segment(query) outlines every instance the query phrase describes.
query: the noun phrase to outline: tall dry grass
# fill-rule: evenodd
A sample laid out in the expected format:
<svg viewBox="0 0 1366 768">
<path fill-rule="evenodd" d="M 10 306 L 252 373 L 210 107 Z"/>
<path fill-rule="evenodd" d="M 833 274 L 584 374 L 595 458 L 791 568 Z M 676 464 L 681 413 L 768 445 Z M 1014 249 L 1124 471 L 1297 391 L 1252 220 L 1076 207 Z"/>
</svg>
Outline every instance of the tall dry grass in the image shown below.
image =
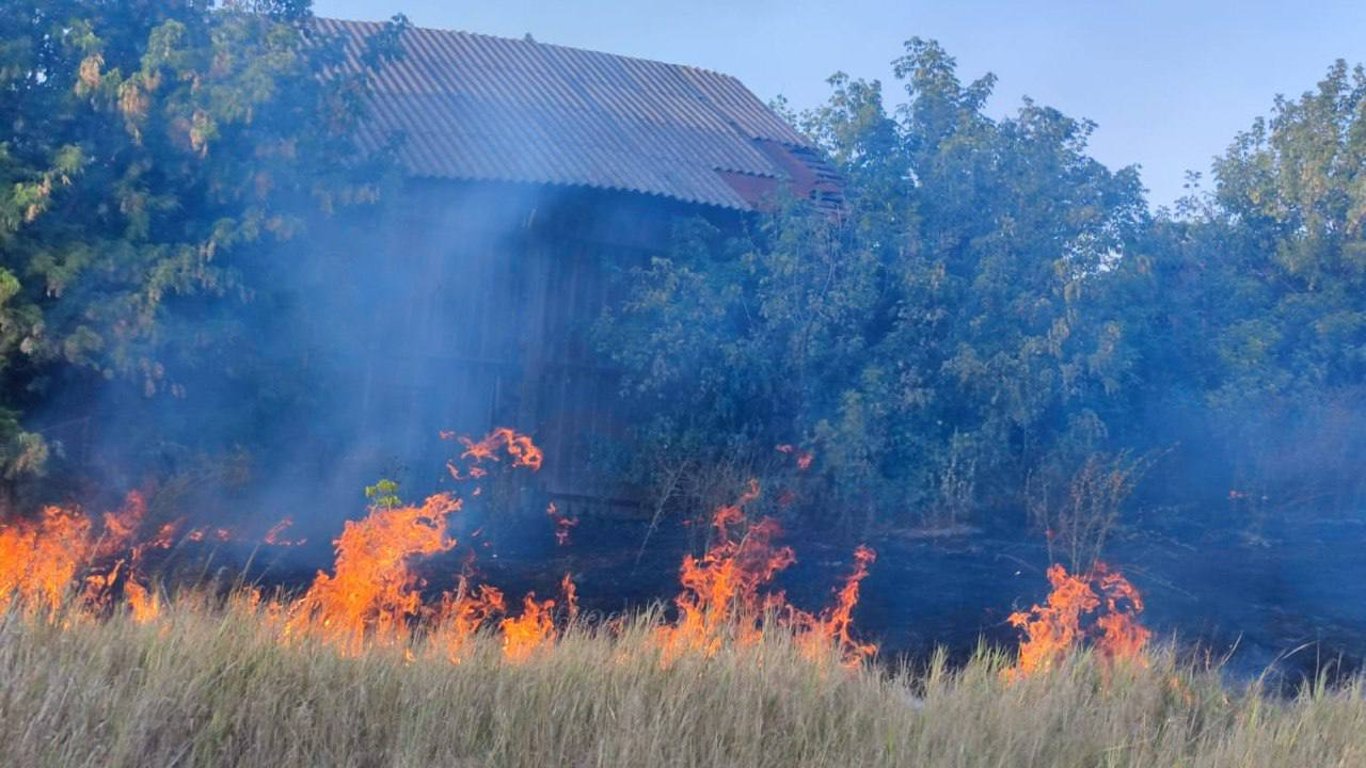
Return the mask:
<svg viewBox="0 0 1366 768">
<path fill-rule="evenodd" d="M 458 665 L 424 643 L 344 658 L 328 646 L 304 639 L 281 645 L 278 633 L 245 605 L 211 608 L 203 600 L 180 599 L 152 624 L 59 617 L 55 622 L 0 616 L 0 766 L 759 766 L 1366 766 L 1366 704 L 1361 683 L 1338 688 L 1312 687 L 1293 700 L 1230 691 L 1213 672 L 1182 669 L 1162 653 L 1146 668 L 1105 669 L 1084 656 L 1043 677 L 1006 685 L 999 674 L 1009 660 L 986 652 L 958 671 L 937 661 L 921 672 L 851 671 L 807 661 L 786 637 L 773 636 L 757 647 L 725 650 L 713 658 L 686 657 L 663 666 L 645 618 L 614 635 L 580 629 L 524 664 L 505 663 L 496 637 L 480 638 Z"/>
</svg>

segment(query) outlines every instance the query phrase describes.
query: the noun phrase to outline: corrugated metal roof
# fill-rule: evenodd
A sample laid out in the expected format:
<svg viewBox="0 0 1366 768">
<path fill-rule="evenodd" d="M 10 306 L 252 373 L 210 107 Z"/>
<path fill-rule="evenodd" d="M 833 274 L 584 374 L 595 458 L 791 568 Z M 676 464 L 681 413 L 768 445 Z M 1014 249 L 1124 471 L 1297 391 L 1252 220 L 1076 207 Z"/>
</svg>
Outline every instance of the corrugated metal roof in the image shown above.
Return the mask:
<svg viewBox="0 0 1366 768">
<path fill-rule="evenodd" d="M 783 162 L 774 162 L 774 148 L 805 158 L 818 158 L 812 145 L 733 77 L 697 68 L 552 45 L 453 31 L 409 28 L 401 38 L 405 56 L 384 66 L 376 76 L 371 115 L 361 138 L 377 145 L 395 133 L 402 135 L 398 158 L 414 177 L 582 186 L 658 195 L 687 202 L 745 210 L 756 207 L 752 185 L 733 185 L 726 180 L 736 174 L 769 179 L 773 185 L 793 179 Z M 321 31 L 344 38 L 354 67 L 367 38 L 383 29 L 380 23 L 317 19 Z"/>
</svg>

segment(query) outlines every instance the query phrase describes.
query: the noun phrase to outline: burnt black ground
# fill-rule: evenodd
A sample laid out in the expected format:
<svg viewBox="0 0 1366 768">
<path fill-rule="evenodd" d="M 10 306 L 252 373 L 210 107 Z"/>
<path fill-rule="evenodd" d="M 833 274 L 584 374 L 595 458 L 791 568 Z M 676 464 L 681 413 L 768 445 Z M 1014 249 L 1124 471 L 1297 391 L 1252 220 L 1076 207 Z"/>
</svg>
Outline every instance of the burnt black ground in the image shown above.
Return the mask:
<svg viewBox="0 0 1366 768">
<path fill-rule="evenodd" d="M 1233 679 L 1249 680 L 1271 670 L 1271 680 L 1290 687 L 1323 671 L 1331 675 L 1355 673 L 1366 654 L 1366 524 L 1361 515 L 1309 516 L 1233 531 L 1184 514 L 1148 515 L 1139 526 L 1118 531 L 1106 547 L 1106 561 L 1126 574 L 1145 597 L 1143 620 L 1159 639 L 1174 639 L 1183 649 L 1228 658 L 1225 668 Z M 1010 613 L 1045 598 L 1047 554 L 1039 535 L 1021 531 L 921 539 L 890 532 L 867 540 L 879 555 L 864 585 L 855 617 L 858 633 L 879 643 L 884 661 L 922 661 L 939 645 L 954 659 L 965 659 L 982 642 L 1009 647 L 1019 638 L 1005 620 Z M 527 591 L 554 598 L 563 574 L 573 573 L 584 615 L 593 619 L 636 609 L 676 595 L 679 562 L 697 537 L 676 522 L 664 522 L 641 549 L 648 525 L 635 520 L 584 520 L 574 529 L 570 546 L 556 547 L 548 520 L 536 514 L 500 527 L 502 532 L 471 537 L 472 526 L 456 531 L 461 548 L 420 565 L 427 589 L 435 593 L 452 586 L 474 546 L 478 580 L 500 587 L 513 601 Z M 255 584 L 300 589 L 331 559 L 326 547 L 315 542 L 304 548 L 184 545 L 166 556 L 179 580 L 211 573 L 230 580 L 244 575 Z M 781 540 L 795 548 L 798 560 L 776 582 L 794 604 L 811 611 L 827 605 L 850 568 L 854 542 L 796 532 Z"/>
</svg>

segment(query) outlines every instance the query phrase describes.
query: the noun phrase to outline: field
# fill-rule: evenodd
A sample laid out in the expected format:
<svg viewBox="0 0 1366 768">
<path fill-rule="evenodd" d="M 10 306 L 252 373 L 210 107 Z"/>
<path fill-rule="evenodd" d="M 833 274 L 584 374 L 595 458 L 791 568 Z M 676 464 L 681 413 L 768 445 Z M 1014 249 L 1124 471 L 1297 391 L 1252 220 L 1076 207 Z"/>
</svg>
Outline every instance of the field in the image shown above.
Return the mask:
<svg viewBox="0 0 1366 768">
<path fill-rule="evenodd" d="M 760 492 L 754 483 L 738 502 L 715 510 L 706 552 L 682 557 L 678 596 L 645 612 L 623 616 L 581 615 L 573 576 L 566 572 L 557 595 L 511 599 L 468 568 L 454 588 L 435 597 L 422 589 L 424 559 L 456 548 L 447 524 L 463 503 L 448 493 L 411 507 L 380 495 L 363 519 L 347 521 L 335 543 L 336 559 L 307 589 L 267 594 L 246 585 L 167 587 L 146 568 L 145 553 L 197 538 L 198 531 L 147 523 L 148 505 L 139 493 L 98 520 L 75 509 L 49 508 L 38 518 L 0 525 L 0 766 L 774 766 L 1356 766 L 1366 764 L 1366 680 L 1321 681 L 1290 697 L 1224 679 L 1217 668 L 1182 663 L 1139 622 L 1143 599 L 1123 575 L 1099 562 L 1082 574 L 1051 566 L 1047 600 L 1008 618 L 1021 634 L 1018 650 L 983 650 L 965 664 L 950 668 L 942 653 L 916 667 L 894 666 L 853 626 L 860 590 L 877 553 L 861 545 L 825 608 L 804 611 L 788 601 L 772 580 L 796 558 L 772 518 L 748 519 L 744 509 Z M 508 431 L 470 445 L 470 461 L 486 460 L 495 444 L 517 465 L 536 466 L 534 445 Z M 283 547 L 279 525 L 263 537 Z"/>
<path fill-rule="evenodd" d="M 201 765 L 452 766 L 1356 766 L 1366 764 L 1366 702 L 1362 683 L 1311 686 L 1290 699 L 1227 687 L 1215 671 L 1178 666 L 1169 652 L 1151 649 L 1143 660 L 1110 664 L 1080 652 L 1049 671 L 1010 682 L 1003 674 L 1015 660 L 985 651 L 961 670 L 930 661 L 923 669 L 895 671 L 871 663 L 848 668 L 833 648 L 828 659 L 814 658 L 787 633 L 766 631 L 756 642 L 666 657 L 656 639 L 659 623 L 649 615 L 595 630 L 576 625 L 520 662 L 507 659 L 504 636 L 480 631 L 451 659 L 448 647 L 422 636 L 352 654 L 309 634 L 282 641 L 278 618 L 251 602 L 186 596 L 169 601 L 155 621 L 139 623 L 127 612 L 99 621 L 81 612 L 36 617 L 12 608 L 0 621 L 0 766 L 197 766 Z"/>
</svg>

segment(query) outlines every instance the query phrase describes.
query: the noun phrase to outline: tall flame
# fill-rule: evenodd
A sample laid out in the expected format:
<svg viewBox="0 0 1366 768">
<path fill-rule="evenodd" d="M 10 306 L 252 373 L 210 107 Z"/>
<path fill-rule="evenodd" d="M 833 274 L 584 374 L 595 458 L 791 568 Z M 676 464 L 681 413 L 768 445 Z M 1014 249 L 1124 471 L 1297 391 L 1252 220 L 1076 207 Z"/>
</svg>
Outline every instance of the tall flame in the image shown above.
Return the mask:
<svg viewBox="0 0 1366 768">
<path fill-rule="evenodd" d="M 1135 618 L 1143 609 L 1141 596 L 1122 574 L 1112 570 L 1103 562 L 1098 562 L 1085 575 L 1072 575 L 1060 564 L 1051 565 L 1046 574 L 1052 588 L 1044 606 L 1034 605 L 1028 610 L 1011 614 L 1007 621 L 1023 631 L 1017 665 L 1006 673 L 1011 680 L 1026 677 L 1052 668 L 1068 654 L 1087 641 L 1108 660 L 1129 659 L 1144 663 L 1144 649 L 1150 634 Z"/>
<path fill-rule="evenodd" d="M 742 647 L 760 641 L 770 618 L 786 630 L 795 632 L 804 653 L 811 658 L 823 658 L 833 647 L 851 667 L 877 652 L 875 644 L 857 642 L 852 635 L 852 613 L 858 601 L 859 587 L 876 555 L 872 549 L 861 545 L 855 552 L 855 569 L 836 593 L 836 605 L 815 616 L 790 604 L 782 592 L 763 592 L 777 574 L 796 561 L 792 548 L 773 544 L 781 529 L 775 520 L 766 518 L 747 524 L 743 509 L 759 497 L 759 486 L 753 480 L 736 504 L 721 506 L 712 517 L 714 542 L 702 557 L 684 556 L 680 574 L 682 590 L 674 601 L 679 614 L 675 623 L 659 628 L 658 635 L 666 663 L 684 651 L 713 655 L 728 641 Z"/>
<path fill-rule="evenodd" d="M 674 600 L 679 615 L 675 624 L 660 628 L 659 635 L 667 658 L 686 649 L 714 655 L 728 637 L 741 645 L 751 644 L 763 635 L 759 625 L 767 608 L 774 603 L 760 594 L 760 589 L 770 583 L 775 575 L 795 561 L 795 555 L 789 547 L 776 547 L 771 543 L 781 530 L 775 520 L 764 519 L 746 527 L 743 507 L 759 497 L 758 483 L 752 481 L 737 503 L 717 508 L 712 521 L 714 543 L 701 557 L 685 556 L 680 571 L 681 592 Z"/>
<path fill-rule="evenodd" d="M 90 521 L 84 516 L 63 508 L 48 506 L 36 521 L 20 521 L 0 528 L 0 611 L 8 610 L 14 600 L 18 600 L 26 614 L 31 616 L 40 611 L 55 612 L 71 591 L 78 571 L 83 567 L 89 549 Z"/>
<path fill-rule="evenodd" d="M 794 618 L 795 622 L 805 627 L 806 633 L 801 636 L 803 652 L 809 657 L 820 659 L 833 647 L 839 654 L 847 666 L 856 666 L 877 653 L 877 644 L 861 642 L 854 638 L 852 631 L 853 624 L 852 613 L 859 600 L 860 584 L 867 576 L 870 567 L 876 558 L 876 553 L 869 547 L 861 545 L 854 551 L 854 568 L 843 585 L 836 593 L 836 604 L 816 616 L 802 615 Z"/>
<path fill-rule="evenodd" d="M 408 639 L 410 619 L 418 615 L 421 599 L 410 560 L 447 551 L 455 546 L 455 540 L 447 536 L 447 516 L 461 508 L 461 501 L 445 493 L 429 497 L 422 506 L 374 507 L 363 520 L 346 522 L 341 536 L 335 541 L 336 559 L 332 575 L 320 571 L 308 591 L 302 596 L 290 625 L 292 630 L 315 630 L 351 654 L 360 652 L 368 636 L 379 643 L 393 643 Z"/>
</svg>

